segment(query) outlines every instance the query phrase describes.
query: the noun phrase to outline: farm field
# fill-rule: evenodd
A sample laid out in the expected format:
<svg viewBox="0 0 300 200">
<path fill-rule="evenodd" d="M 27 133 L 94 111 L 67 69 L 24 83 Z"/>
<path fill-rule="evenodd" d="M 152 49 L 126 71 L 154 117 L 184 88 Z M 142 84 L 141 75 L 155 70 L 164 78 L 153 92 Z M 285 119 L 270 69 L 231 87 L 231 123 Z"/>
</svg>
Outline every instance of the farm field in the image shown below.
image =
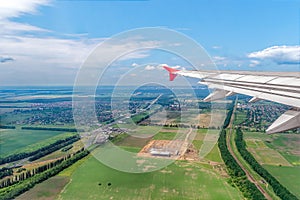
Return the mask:
<svg viewBox="0 0 300 200">
<path fill-rule="evenodd" d="M 59 176 L 55 176 L 37 185 L 33 188 L 25 193 L 15 198 L 17 199 L 16 200 L 36 199 L 42 199 L 46 200 L 55 199 L 60 192 L 63 187 L 69 182 L 69 178 L 67 177 Z"/>
<path fill-rule="evenodd" d="M 245 111 L 237 110 L 235 114 L 235 118 L 234 123 L 236 125 L 238 125 L 245 121 L 247 118 L 247 112 Z"/>
<path fill-rule="evenodd" d="M 202 110 L 188 109 L 190 110 L 177 112 L 173 111 L 169 111 L 167 114 L 164 112 L 158 112 L 151 116 L 151 123 L 158 124 L 173 124 L 177 123 L 189 125 L 191 124 L 197 126 L 199 126 L 203 128 L 214 127 L 220 127 L 225 119 L 226 111 L 226 110 L 219 109 L 221 110 L 214 110 L 214 111 L 213 115 L 210 111 Z"/>
<path fill-rule="evenodd" d="M 110 168 L 99 162 L 93 157 L 91 157 L 75 170 L 70 178 L 72 182 L 68 183 L 60 195 L 59 199 L 88 199 L 172 199 L 241 199 L 239 191 L 228 184 L 224 175 L 218 170 L 208 164 L 208 161 L 222 163 L 217 145 L 215 145 L 212 150 L 205 158 L 204 162 L 190 161 L 177 161 L 165 168 L 154 172 L 139 174 L 133 174 L 121 172 Z M 128 137 L 116 143 L 119 147 L 127 151 L 137 153 L 141 148 L 135 140 L 129 142 Z M 174 137 L 177 133 L 172 129 L 165 128 L 151 139 L 158 138 L 168 140 Z M 199 129 L 193 142 L 194 146 L 199 149 L 206 135 L 207 129 Z M 214 133 L 219 130 L 212 130 Z"/>
<path fill-rule="evenodd" d="M 59 131 L 55 131 L 35 130 L 30 130 L 12 129 L 10 130 L 6 129 L 2 129 L 0 132 L 0 147 L 1 157 L 3 157 L 13 153 L 22 152 L 24 152 L 28 150 L 36 149 L 41 146 L 48 144 L 50 143 L 48 142 L 53 142 L 59 139 L 67 137 L 69 135 L 74 135 L 74 133 L 67 133 Z"/>
<path fill-rule="evenodd" d="M 255 139 L 247 139 L 246 142 L 248 149 L 259 163 L 263 164 L 274 165 L 291 166 L 291 164 L 279 153 L 275 150 L 267 146 L 263 141 Z"/>
<path fill-rule="evenodd" d="M 213 115 L 211 112 L 203 113 L 199 114 L 197 118 L 198 122 L 198 123 L 195 124 L 203 128 L 216 127 L 221 127 L 225 118 L 226 114 L 226 111 L 224 110 L 216 110 L 218 111 L 214 111 Z"/>
<path fill-rule="evenodd" d="M 296 166 L 300 166 L 300 147 L 299 149 L 300 143 L 300 135 L 298 134 L 277 134 L 273 136 L 271 142 L 267 142 L 266 145 L 276 150 L 282 154 L 290 163 Z"/>
<path fill-rule="evenodd" d="M 277 152 L 286 160 L 291 164 L 295 166 L 299 166 L 300 164 L 300 152 L 299 148 L 300 144 L 300 135 L 298 134 L 273 134 L 269 135 L 265 133 L 255 132 L 250 132 L 244 131 L 245 140 L 249 141 L 250 140 L 255 140 L 256 144 L 246 142 L 249 148 L 253 147 L 258 148 L 263 145 L 265 149 L 273 150 Z M 265 155 L 268 156 L 270 155 Z"/>
<path fill-rule="evenodd" d="M 294 194 L 299 198 L 300 198 L 300 178 L 299 180 L 300 174 L 300 168 L 299 166 L 295 167 L 283 166 L 279 166 L 263 165 L 264 169 L 265 168 L 277 179 Z"/>
<path fill-rule="evenodd" d="M 222 163 L 223 161 L 220 155 L 219 149 L 217 143 L 212 149 L 205 157 L 205 159 L 215 162 Z"/>
<path fill-rule="evenodd" d="M 113 125 L 116 127 L 128 129 L 128 134 L 133 136 L 136 137 L 143 138 L 150 137 L 157 133 L 163 129 L 163 127 L 157 126 L 135 126 L 135 127 L 131 125 L 125 124 L 115 124 L 117 125 Z M 174 130 L 175 132 L 179 129 L 175 128 L 171 130 Z"/>
<path fill-rule="evenodd" d="M 22 195 L 20 199 L 88 199 L 199 199 L 241 199 L 240 192 L 227 183 L 227 177 L 222 166 L 222 162 L 217 145 L 215 145 L 211 152 L 202 160 L 197 159 L 193 161 L 179 160 L 161 170 L 148 173 L 136 174 L 125 173 L 110 168 L 101 163 L 93 157 L 89 156 L 63 171 L 58 175 L 52 178 L 47 182 L 40 183 L 31 190 Z M 129 152 L 138 153 L 146 142 L 139 138 L 135 140 L 130 136 L 124 138 L 115 144 L 121 148 Z M 199 129 L 193 143 L 197 143 L 199 149 L 208 129 Z M 168 138 L 177 132 L 173 128 L 164 128 L 156 136 Z M 47 189 L 48 184 L 53 185 L 57 184 L 61 193 L 54 191 L 51 186 Z M 192 158 L 188 153 L 186 158 Z M 197 156 L 197 154 L 193 154 L 192 156 Z M 70 180 L 65 183 L 64 180 Z M 111 183 L 110 187 L 107 183 Z M 49 192 L 53 192 L 52 196 Z"/>
<path fill-rule="evenodd" d="M 18 121 L 23 120 L 32 116 L 31 114 L 27 113 L 22 114 L 18 115 L 14 115 L 10 113 L 9 114 L 5 113 L 1 115 L 1 123 L 5 125 L 7 124 L 14 123 L 16 121 Z"/>
<path fill-rule="evenodd" d="M 153 138 L 153 139 L 158 140 L 171 140 L 175 139 L 175 138 L 177 134 L 176 132 L 160 132 L 156 134 Z"/>
<path fill-rule="evenodd" d="M 56 176 L 52 177 L 49 179 L 36 185 L 30 190 L 24 193 L 16 198 L 17 200 L 38 199 L 49 200 L 56 199 L 57 197 L 69 181 L 72 174 L 79 166 L 87 160 L 89 156 L 87 156 L 61 172 Z"/>
<path fill-rule="evenodd" d="M 198 163 L 193 163 L 185 161 L 177 161 L 169 166 L 161 170 L 149 173 L 137 174 L 124 173 L 110 168 L 102 164 L 92 157 L 91 157 L 86 161 L 71 175 L 71 182 L 66 186 L 61 194 L 60 193 L 59 199 L 241 199 L 239 192 L 228 184 L 225 179 L 214 173 L 213 171 Z"/>
<path fill-rule="evenodd" d="M 271 139 L 272 139 L 273 135 L 269 135 L 265 133 L 261 132 L 252 132 L 244 130 L 243 131 L 244 135 L 244 139 L 259 139 L 265 141 Z"/>
<path fill-rule="evenodd" d="M 80 141 L 75 142 L 72 144 L 72 148 L 66 151 L 62 151 L 62 149 L 60 149 L 41 158 L 36 160 L 36 161 L 33 162 L 41 162 L 50 160 L 55 159 L 60 157 L 64 157 L 71 153 L 74 153 L 79 150 L 84 146 L 82 142 L 82 141 L 78 140 Z"/>
<path fill-rule="evenodd" d="M 247 148 L 252 154 L 259 163 L 267 170 L 284 186 L 299 198 L 300 198 L 300 165 L 300 152 L 299 148 L 300 140 L 300 134 L 275 134 L 267 135 L 266 133 L 254 132 L 250 132 L 244 131 L 245 141 L 246 139 Z"/>
<path fill-rule="evenodd" d="M 137 126 L 137 128 L 129 132 L 130 135 L 125 136 L 116 142 L 115 143 L 116 145 L 121 146 L 127 146 L 142 147 L 146 145 L 151 139 L 168 139 L 170 140 L 174 138 L 178 138 L 184 136 L 188 129 L 183 128 L 167 127 L 147 126 Z M 120 127 L 127 128 L 126 126 L 122 125 Z"/>
<path fill-rule="evenodd" d="M 137 147 L 141 148 L 145 146 L 151 139 L 151 137 L 141 138 L 135 137 L 128 135 L 130 136 L 127 136 L 121 140 L 116 142 L 115 145 L 120 146 Z"/>
<path fill-rule="evenodd" d="M 142 147 L 146 145 L 151 139 L 156 140 L 167 140 L 180 139 L 184 139 L 189 129 L 184 128 L 166 127 L 145 126 L 139 126 L 133 131 L 129 133 L 132 135 L 127 136 L 119 141 L 118 140 L 115 144 L 119 146 Z"/>
</svg>

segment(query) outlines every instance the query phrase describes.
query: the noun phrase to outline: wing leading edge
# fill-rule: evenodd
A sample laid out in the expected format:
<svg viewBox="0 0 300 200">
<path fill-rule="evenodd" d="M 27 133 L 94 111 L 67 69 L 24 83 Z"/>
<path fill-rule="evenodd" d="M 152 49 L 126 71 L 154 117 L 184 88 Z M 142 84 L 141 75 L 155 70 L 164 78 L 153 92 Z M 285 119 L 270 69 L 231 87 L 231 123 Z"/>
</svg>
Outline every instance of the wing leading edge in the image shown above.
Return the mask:
<svg viewBox="0 0 300 200">
<path fill-rule="evenodd" d="M 268 133 L 274 133 L 286 131 L 300 127 L 300 73 L 294 72 L 293 73 L 287 72 L 258 72 L 236 71 L 193 71 L 173 69 L 167 66 L 163 66 L 169 73 L 170 81 L 173 81 L 176 77 L 178 75 L 200 79 L 199 83 L 205 85 L 215 90 L 204 99 L 205 102 L 218 100 L 238 93 L 252 96 L 252 99 L 248 102 L 255 102 L 261 100 L 268 100 L 291 106 L 292 108 L 280 116 L 266 131 Z"/>
</svg>

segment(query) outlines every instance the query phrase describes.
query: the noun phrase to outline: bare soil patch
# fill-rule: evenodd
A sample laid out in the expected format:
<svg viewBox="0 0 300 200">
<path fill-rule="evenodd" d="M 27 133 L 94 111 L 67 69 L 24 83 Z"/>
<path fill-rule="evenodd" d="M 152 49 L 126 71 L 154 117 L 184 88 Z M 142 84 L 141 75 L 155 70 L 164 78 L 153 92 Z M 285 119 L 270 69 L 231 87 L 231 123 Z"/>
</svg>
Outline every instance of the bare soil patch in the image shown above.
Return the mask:
<svg viewBox="0 0 300 200">
<path fill-rule="evenodd" d="M 198 124 L 196 124 L 202 128 L 207 128 L 216 127 L 216 128 L 221 126 L 224 120 L 224 113 L 220 112 L 221 113 L 213 113 L 215 114 L 209 113 L 204 113 L 197 115 Z"/>
</svg>

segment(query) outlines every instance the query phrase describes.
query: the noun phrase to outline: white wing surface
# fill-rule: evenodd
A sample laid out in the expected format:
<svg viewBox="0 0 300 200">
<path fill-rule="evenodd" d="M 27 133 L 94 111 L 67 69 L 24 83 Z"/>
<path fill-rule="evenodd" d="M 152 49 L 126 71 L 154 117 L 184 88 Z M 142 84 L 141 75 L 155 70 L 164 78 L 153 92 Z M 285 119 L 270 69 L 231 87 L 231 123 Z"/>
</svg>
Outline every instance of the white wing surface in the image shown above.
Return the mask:
<svg viewBox="0 0 300 200">
<path fill-rule="evenodd" d="M 248 102 L 255 102 L 259 100 L 268 100 L 291 106 L 291 110 L 289 110 L 283 114 L 267 129 L 266 133 L 275 133 L 293 129 L 300 127 L 300 72 L 261 72 L 239 71 L 197 71 L 179 70 L 164 66 L 164 67 L 169 73 L 171 82 L 178 75 L 200 79 L 199 83 L 206 85 L 211 89 L 215 90 L 205 98 L 204 101 L 212 101 L 224 98 L 233 95 L 237 93 L 252 96 L 252 99 Z"/>
</svg>

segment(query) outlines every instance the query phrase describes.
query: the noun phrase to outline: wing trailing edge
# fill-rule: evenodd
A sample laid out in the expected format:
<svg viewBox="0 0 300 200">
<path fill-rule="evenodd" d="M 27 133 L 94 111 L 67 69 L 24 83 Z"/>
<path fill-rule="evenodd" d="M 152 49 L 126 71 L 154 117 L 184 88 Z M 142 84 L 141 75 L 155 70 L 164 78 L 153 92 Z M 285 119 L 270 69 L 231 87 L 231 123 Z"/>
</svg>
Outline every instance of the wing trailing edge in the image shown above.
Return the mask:
<svg viewBox="0 0 300 200">
<path fill-rule="evenodd" d="M 287 105 L 292 107 L 292 109 L 287 111 L 278 118 L 266 131 L 268 133 L 275 133 L 282 132 L 300 127 L 300 73 L 295 72 L 291 73 L 287 72 L 263 72 L 231 71 L 196 71 L 180 70 L 168 67 L 166 64 L 164 67 L 169 73 L 169 77 L 170 81 L 173 81 L 177 75 L 201 79 L 200 84 L 206 85 L 215 90 L 204 99 L 205 102 L 218 100 L 236 94 L 242 94 L 252 96 L 252 99 L 248 102 L 253 103 L 262 100 L 268 100 Z"/>
<path fill-rule="evenodd" d="M 282 114 L 266 131 L 266 132 L 270 134 L 275 133 L 282 132 L 288 130 L 294 129 L 299 127 L 300 123 L 300 112 L 296 110 L 292 109 L 291 109 Z"/>
</svg>

